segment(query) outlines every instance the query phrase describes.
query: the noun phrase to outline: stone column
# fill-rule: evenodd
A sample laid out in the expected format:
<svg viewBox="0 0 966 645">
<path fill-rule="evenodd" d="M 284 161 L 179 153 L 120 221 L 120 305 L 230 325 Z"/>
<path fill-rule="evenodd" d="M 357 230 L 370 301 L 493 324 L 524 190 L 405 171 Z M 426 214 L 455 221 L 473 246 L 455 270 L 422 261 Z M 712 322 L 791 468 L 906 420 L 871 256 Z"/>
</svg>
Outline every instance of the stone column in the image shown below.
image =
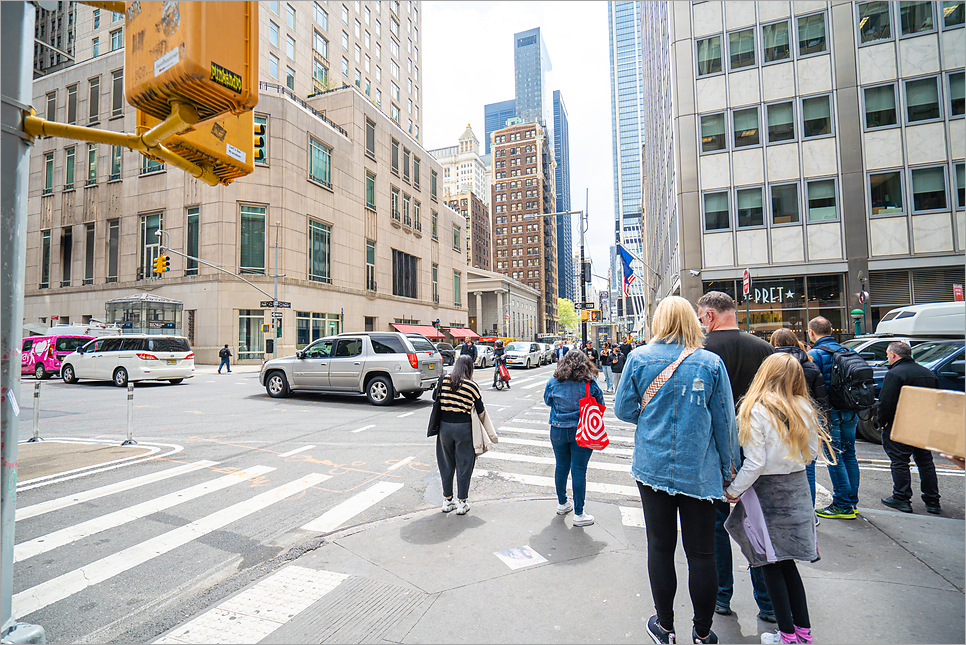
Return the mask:
<svg viewBox="0 0 966 645">
<path fill-rule="evenodd" d="M 505 332 L 505 324 L 506 324 L 503 300 L 504 292 L 501 290 L 496 291 L 497 303 L 497 329 Z M 505 333 L 499 334 L 497 335 L 506 335 Z"/>
<path fill-rule="evenodd" d="M 475 330 L 478 334 L 483 335 L 484 326 L 483 319 L 482 296 L 482 292 L 478 291 L 475 292 L 476 300 L 476 315 L 477 329 Z"/>
</svg>

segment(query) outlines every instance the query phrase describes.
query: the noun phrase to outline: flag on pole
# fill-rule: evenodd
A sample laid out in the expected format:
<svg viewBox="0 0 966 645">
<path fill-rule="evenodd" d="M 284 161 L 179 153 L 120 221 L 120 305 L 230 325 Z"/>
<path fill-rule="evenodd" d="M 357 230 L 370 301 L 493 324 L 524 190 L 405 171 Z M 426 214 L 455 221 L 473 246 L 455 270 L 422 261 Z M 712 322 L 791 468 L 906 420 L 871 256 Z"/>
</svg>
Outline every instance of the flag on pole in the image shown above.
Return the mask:
<svg viewBox="0 0 966 645">
<path fill-rule="evenodd" d="M 630 294 L 630 285 L 636 278 L 631 267 L 632 255 L 621 245 L 616 245 L 620 254 L 623 268 L 623 289 L 624 299 L 629 298 Z"/>
</svg>

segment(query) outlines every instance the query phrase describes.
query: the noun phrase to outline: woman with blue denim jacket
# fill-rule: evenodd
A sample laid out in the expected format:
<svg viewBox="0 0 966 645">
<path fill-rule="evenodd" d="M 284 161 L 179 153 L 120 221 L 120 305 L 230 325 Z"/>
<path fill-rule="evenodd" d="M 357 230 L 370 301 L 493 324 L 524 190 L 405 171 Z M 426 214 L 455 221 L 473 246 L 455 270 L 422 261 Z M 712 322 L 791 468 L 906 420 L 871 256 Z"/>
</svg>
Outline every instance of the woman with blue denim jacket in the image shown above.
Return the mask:
<svg viewBox="0 0 966 645">
<path fill-rule="evenodd" d="M 544 394 L 544 401 L 550 408 L 550 436 L 556 462 L 555 475 L 555 484 L 558 500 L 557 515 L 563 515 L 575 510 L 573 526 L 588 526 L 594 523 L 593 516 L 584 512 L 587 467 L 593 450 L 576 444 L 575 436 L 580 416 L 579 400 L 586 396 L 588 389 L 600 405 L 604 405 L 602 392 L 595 380 L 599 370 L 581 350 L 570 350 L 559 360 L 553 376 L 548 380 Z M 567 483 L 568 475 L 572 478 L 573 502 L 567 499 Z"/>
<path fill-rule="evenodd" d="M 678 519 L 689 571 L 689 591 L 693 608 L 693 643 L 718 643 L 711 629 L 718 587 L 714 550 L 716 513 L 713 500 L 725 500 L 724 488 L 733 477 L 740 460 L 732 390 L 725 365 L 719 356 L 702 348 L 703 334 L 695 312 L 688 300 L 675 296 L 660 301 L 652 322 L 653 340 L 629 354 L 615 397 L 616 418 L 636 424 L 632 472 L 637 481 L 645 516 L 650 586 L 657 613 L 647 621 L 647 630 L 654 643 L 685 642 L 675 637 L 673 605 L 677 584 L 674 562 Z M 683 356 L 683 360 L 661 386 L 658 376 Z M 647 390 L 653 396 L 642 410 L 642 400 Z"/>
</svg>

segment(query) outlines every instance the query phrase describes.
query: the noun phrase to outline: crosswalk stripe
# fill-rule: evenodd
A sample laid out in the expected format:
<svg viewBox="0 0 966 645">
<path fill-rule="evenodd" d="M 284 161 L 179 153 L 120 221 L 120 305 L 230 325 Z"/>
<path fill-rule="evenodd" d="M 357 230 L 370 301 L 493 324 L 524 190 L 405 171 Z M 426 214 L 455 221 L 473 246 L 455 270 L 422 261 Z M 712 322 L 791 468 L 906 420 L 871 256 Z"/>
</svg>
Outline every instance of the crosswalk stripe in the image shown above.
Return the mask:
<svg viewBox="0 0 966 645">
<path fill-rule="evenodd" d="M 555 458 L 549 457 L 543 457 L 504 452 L 492 449 L 480 455 L 480 458 L 488 458 L 509 461 L 550 465 L 555 465 Z M 588 464 L 589 469 L 607 470 L 630 473 L 630 466 L 626 465 L 600 461 L 592 459 Z"/>
<path fill-rule="evenodd" d="M 522 386 L 522 389 L 530 389 L 541 386 L 541 385 L 545 385 L 545 381 L 536 381 L 536 382 L 528 384 L 524 386 Z"/>
<path fill-rule="evenodd" d="M 216 465 L 216 461 L 202 460 L 119 482 L 101 487 L 17 509 L 15 519 L 21 521 L 78 504 L 161 481 L 173 477 Z"/>
<path fill-rule="evenodd" d="M 27 559 L 93 535 L 203 496 L 209 493 L 221 490 L 249 479 L 276 470 L 272 467 L 258 466 L 253 468 L 239 471 L 220 478 L 178 491 L 59 530 L 16 545 L 14 549 L 14 562 L 22 561 Z"/>
<path fill-rule="evenodd" d="M 307 489 L 329 478 L 325 475 L 313 473 L 300 479 L 267 491 L 247 500 L 215 512 L 203 518 L 155 537 L 18 593 L 13 596 L 13 615 L 26 616 L 94 585 L 109 579 L 245 517 L 262 510 L 277 502 Z"/>
<path fill-rule="evenodd" d="M 278 457 L 283 458 L 291 456 L 307 450 L 311 449 L 315 447 L 315 445 L 307 445 L 302 447 L 279 454 Z"/>
<path fill-rule="evenodd" d="M 548 441 L 539 441 L 523 439 L 519 439 L 510 437 L 501 437 L 499 443 L 532 446 L 548 448 L 552 448 L 552 444 Z M 625 449 L 608 446 L 602 453 L 605 454 L 613 454 L 633 456 L 633 449 Z"/>
<path fill-rule="evenodd" d="M 388 496 L 402 488 L 404 484 L 396 482 L 380 482 L 334 507 L 322 515 L 301 527 L 302 529 L 324 533 L 333 531 L 353 517 Z"/>
<path fill-rule="evenodd" d="M 491 471 L 480 469 L 474 469 L 474 474 L 483 476 L 490 475 L 506 480 L 535 486 L 555 488 L 554 478 L 532 475 L 528 475 L 498 471 Z M 632 497 L 639 497 L 639 489 L 635 486 L 628 486 L 587 481 L 587 491 L 591 492 L 622 495 Z"/>
<path fill-rule="evenodd" d="M 641 506 L 635 507 L 629 507 L 619 506 L 623 525 L 633 527 L 646 528 L 643 510 Z"/>
<path fill-rule="evenodd" d="M 294 565 L 286 567 L 264 579 L 248 589 L 198 616 L 161 639 L 155 640 L 156 644 L 257 643 L 339 586 L 349 575 L 311 569 Z"/>
<path fill-rule="evenodd" d="M 499 430 L 502 431 L 515 432 L 531 434 L 537 434 L 546 436 L 548 434 L 548 430 L 540 430 L 528 428 L 517 428 L 510 426 L 500 426 Z M 630 437 L 624 437 L 616 436 L 609 432 L 608 437 L 611 443 L 618 442 L 634 444 L 634 438 Z"/>
</svg>

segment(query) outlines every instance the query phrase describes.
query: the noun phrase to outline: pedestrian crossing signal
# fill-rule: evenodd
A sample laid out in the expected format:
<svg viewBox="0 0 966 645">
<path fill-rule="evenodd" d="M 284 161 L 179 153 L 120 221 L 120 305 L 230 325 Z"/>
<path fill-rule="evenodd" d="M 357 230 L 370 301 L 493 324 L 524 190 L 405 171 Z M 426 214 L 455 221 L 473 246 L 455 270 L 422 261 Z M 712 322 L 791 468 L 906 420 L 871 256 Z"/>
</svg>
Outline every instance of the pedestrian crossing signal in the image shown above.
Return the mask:
<svg viewBox="0 0 966 645">
<path fill-rule="evenodd" d="M 159 274 L 170 270 L 169 265 L 169 257 L 163 254 L 155 258 L 153 272 Z"/>
<path fill-rule="evenodd" d="M 265 163 L 267 159 L 267 149 L 266 145 L 267 139 L 267 119 L 264 117 L 256 116 L 254 120 L 254 163 Z"/>
</svg>

